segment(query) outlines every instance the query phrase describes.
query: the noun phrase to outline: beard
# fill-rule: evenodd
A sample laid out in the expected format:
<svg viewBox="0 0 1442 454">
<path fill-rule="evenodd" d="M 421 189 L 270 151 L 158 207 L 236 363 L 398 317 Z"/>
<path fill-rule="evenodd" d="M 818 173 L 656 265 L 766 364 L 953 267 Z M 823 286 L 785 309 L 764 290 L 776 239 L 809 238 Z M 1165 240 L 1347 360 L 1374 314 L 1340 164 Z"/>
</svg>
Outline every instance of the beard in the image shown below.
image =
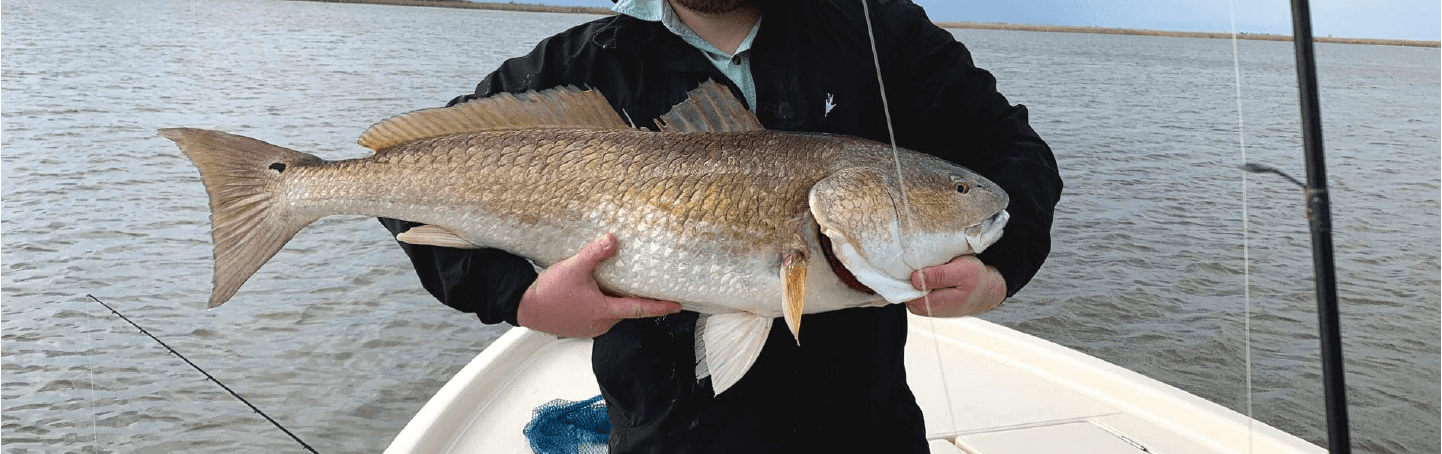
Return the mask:
<svg viewBox="0 0 1442 454">
<path fill-rule="evenodd" d="M 727 13 L 750 3 L 749 0 L 669 0 L 684 7 L 699 13 L 712 14 Z"/>
</svg>

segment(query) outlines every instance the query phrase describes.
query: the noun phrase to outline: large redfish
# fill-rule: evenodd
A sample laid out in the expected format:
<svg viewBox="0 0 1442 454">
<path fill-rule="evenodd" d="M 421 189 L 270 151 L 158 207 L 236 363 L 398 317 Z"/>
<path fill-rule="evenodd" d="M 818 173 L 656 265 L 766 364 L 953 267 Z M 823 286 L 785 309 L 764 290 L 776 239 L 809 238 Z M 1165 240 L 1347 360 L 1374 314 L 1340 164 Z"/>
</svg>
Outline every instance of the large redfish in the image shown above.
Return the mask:
<svg viewBox="0 0 1442 454">
<path fill-rule="evenodd" d="M 366 130 L 359 143 L 376 151 L 366 158 L 332 161 L 240 136 L 200 129 L 163 129 L 160 134 L 176 142 L 198 168 L 210 197 L 215 266 L 211 308 L 221 304 L 303 227 L 325 216 L 343 214 L 388 217 L 428 224 L 400 235 L 400 241 L 456 247 L 496 247 L 527 258 L 543 268 L 574 254 L 589 240 L 610 231 L 620 240 L 617 255 L 596 267 L 594 278 L 613 293 L 680 302 L 684 308 L 704 314 L 698 327 L 698 379 L 710 374 L 718 394 L 739 380 L 759 354 L 774 318 L 783 316 L 795 334 L 802 314 L 900 302 L 923 295 L 910 284 L 910 272 L 981 251 L 1001 237 L 1008 197 L 998 186 L 969 170 L 931 156 L 859 138 L 829 134 L 768 131 L 721 85 L 707 82 L 657 122 L 661 132 L 631 128 L 596 91 L 567 88 L 496 96 L 446 108 L 417 111 L 388 119 Z"/>
</svg>

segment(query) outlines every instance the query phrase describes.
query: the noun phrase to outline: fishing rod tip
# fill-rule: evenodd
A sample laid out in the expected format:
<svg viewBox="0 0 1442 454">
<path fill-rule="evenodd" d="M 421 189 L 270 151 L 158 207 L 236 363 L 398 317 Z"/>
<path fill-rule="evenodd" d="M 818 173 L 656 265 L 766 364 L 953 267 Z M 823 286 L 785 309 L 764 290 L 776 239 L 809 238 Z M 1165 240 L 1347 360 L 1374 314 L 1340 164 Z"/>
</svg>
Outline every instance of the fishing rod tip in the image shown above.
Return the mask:
<svg viewBox="0 0 1442 454">
<path fill-rule="evenodd" d="M 1243 170 L 1255 173 L 1273 172 L 1277 170 L 1273 167 L 1262 164 L 1252 162 L 1248 162 L 1240 166 Z"/>
<path fill-rule="evenodd" d="M 1298 185 L 1299 187 L 1306 188 L 1306 184 L 1279 169 L 1268 165 L 1252 162 L 1248 162 L 1239 167 L 1248 172 L 1257 173 L 1274 173 Z"/>
</svg>

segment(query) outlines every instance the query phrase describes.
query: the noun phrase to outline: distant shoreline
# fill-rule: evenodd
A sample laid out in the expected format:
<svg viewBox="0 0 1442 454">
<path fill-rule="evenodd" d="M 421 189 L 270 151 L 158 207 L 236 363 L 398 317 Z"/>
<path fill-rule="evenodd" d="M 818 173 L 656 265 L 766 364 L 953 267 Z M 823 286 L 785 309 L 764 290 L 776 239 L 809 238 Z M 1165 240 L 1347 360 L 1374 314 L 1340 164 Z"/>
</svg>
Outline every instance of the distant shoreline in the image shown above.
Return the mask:
<svg viewBox="0 0 1442 454">
<path fill-rule="evenodd" d="M 291 0 L 337 3 L 378 4 L 404 6 L 416 6 L 554 13 L 574 13 L 604 15 L 615 14 L 606 8 L 577 6 L 561 6 L 519 3 L 477 2 L 461 0 Z M 1229 39 L 1233 36 L 1229 33 L 1165 31 L 1142 29 L 1074 26 L 1030 25 L 999 23 L 937 22 L 938 27 L 949 28 L 1103 34 L 1199 38 Z M 1324 43 L 1401 46 L 1442 48 L 1442 42 L 1436 41 L 1391 39 L 1314 37 L 1315 42 Z M 1292 37 L 1287 35 L 1240 33 L 1235 37 L 1246 40 L 1291 41 Z"/>
<path fill-rule="evenodd" d="M 437 7 L 463 9 L 477 9 L 532 12 L 596 14 L 597 15 L 615 15 L 608 8 L 577 6 L 561 6 L 523 3 L 477 2 L 462 0 L 289 0 L 293 1 L 307 1 L 329 3 L 345 3 L 408 6 Z"/>
<path fill-rule="evenodd" d="M 945 28 L 984 29 L 1049 32 L 1109 34 L 1151 36 L 1225 39 L 1233 38 L 1231 33 L 1166 31 L 1143 29 L 1072 26 L 1027 25 L 996 23 L 936 22 L 938 26 Z M 1436 41 L 1366 38 L 1313 37 L 1315 42 L 1322 43 L 1404 46 L 1442 48 L 1442 42 Z M 1274 41 L 1292 41 L 1292 36 L 1286 35 L 1245 33 L 1238 33 L 1236 39 Z"/>
</svg>

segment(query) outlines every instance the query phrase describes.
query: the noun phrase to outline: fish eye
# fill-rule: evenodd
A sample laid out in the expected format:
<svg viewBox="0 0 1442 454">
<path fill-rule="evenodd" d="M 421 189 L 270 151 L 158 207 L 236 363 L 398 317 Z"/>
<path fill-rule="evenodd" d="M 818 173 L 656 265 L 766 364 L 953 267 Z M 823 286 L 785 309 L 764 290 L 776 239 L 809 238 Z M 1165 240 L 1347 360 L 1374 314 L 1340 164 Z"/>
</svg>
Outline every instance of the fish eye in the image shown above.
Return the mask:
<svg viewBox="0 0 1442 454">
<path fill-rule="evenodd" d="M 956 189 L 958 193 L 965 194 L 969 192 L 971 188 L 967 183 L 963 182 L 956 182 Z"/>
</svg>

